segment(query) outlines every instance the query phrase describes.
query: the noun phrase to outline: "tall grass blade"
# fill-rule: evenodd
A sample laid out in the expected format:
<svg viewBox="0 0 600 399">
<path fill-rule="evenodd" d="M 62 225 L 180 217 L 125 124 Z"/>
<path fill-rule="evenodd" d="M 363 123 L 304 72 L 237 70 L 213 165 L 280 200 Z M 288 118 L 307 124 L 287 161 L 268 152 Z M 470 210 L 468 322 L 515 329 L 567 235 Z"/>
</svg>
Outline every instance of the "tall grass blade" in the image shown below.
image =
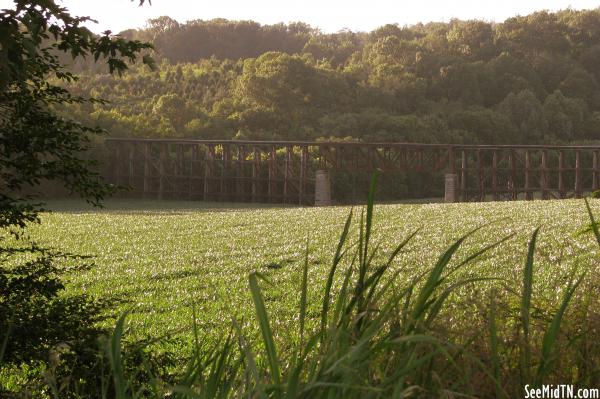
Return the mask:
<svg viewBox="0 0 600 399">
<path fill-rule="evenodd" d="M 113 375 L 113 378 L 115 386 L 115 397 L 118 399 L 127 399 L 127 385 L 124 373 L 121 350 L 121 343 L 125 322 L 128 312 L 124 312 L 119 318 L 110 339 L 108 351 L 110 364 Z"/>
<path fill-rule="evenodd" d="M 412 301 L 414 291 L 416 283 L 413 282 L 408 288 L 405 297 L 404 303 L 402 309 L 401 317 L 402 325 L 407 325 L 410 315 L 410 305 Z"/>
<path fill-rule="evenodd" d="M 373 220 L 374 200 L 377 183 L 377 171 L 372 176 L 370 188 L 367 202 L 366 217 L 364 212 L 361 213 L 361 220 L 359 232 L 359 272 L 357 281 L 355 286 L 355 290 L 351 304 L 357 303 L 357 311 L 361 314 L 364 310 L 365 292 L 366 288 L 365 281 L 368 269 L 372 260 L 376 253 L 377 248 L 369 255 L 369 245 L 371 236 Z"/>
<path fill-rule="evenodd" d="M 325 286 L 325 290 L 321 315 L 321 332 L 324 334 L 326 327 L 330 302 L 331 289 L 336 270 L 340 261 L 341 261 L 343 255 L 342 250 L 347 239 L 353 215 L 353 211 L 351 210 L 347 218 L 341 235 L 337 247 Z"/>
<path fill-rule="evenodd" d="M 343 230 L 337 245 L 332 264 L 338 264 L 342 256 L 342 250 L 346 241 L 353 216 L 353 209 L 351 209 L 346 219 Z"/>
<path fill-rule="evenodd" d="M 381 278 L 385 272 L 391 265 L 394 260 L 400 252 L 418 232 L 419 228 L 412 233 L 407 236 L 394 250 L 389 257 L 386 263 L 378 268 L 367 280 L 365 284 L 369 289 L 369 291 L 366 298 L 368 302 L 372 300 L 373 296 Z M 394 276 L 398 275 L 396 273 Z"/>
<path fill-rule="evenodd" d="M 412 332 L 418 322 L 424 315 L 427 308 L 432 304 L 431 297 L 442 279 L 442 275 L 444 270 L 452 258 L 454 254 L 467 238 L 479 229 L 479 227 L 466 234 L 455 242 L 442 254 L 433 268 L 430 272 L 426 281 L 419 291 L 415 304 L 411 313 L 411 319 L 408 324 L 407 333 Z"/>
<path fill-rule="evenodd" d="M 280 376 L 279 361 L 277 355 L 272 331 L 269 323 L 268 316 L 260 288 L 258 284 L 258 273 L 251 273 L 249 276 L 249 283 L 252 296 L 263 340 L 267 354 L 267 359 L 271 373 L 271 377 L 275 385 L 280 386 Z"/>
<path fill-rule="evenodd" d="M 496 388 L 496 398 L 501 398 L 503 394 L 500 383 L 500 361 L 498 341 L 498 331 L 496 321 L 497 308 L 496 297 L 496 290 L 491 290 L 490 307 L 488 315 L 488 324 L 490 340 L 490 345 L 492 369 L 492 375 L 494 379 Z"/>
<path fill-rule="evenodd" d="M 189 361 L 185 371 L 182 376 L 177 386 L 191 386 L 198 379 L 198 375 L 201 371 L 201 365 L 202 361 L 201 357 L 202 349 L 200 345 L 199 335 L 197 325 L 197 320 L 196 311 L 194 306 L 192 306 L 192 313 L 193 319 L 192 328 L 194 340 L 194 348 L 193 353 Z"/>
<path fill-rule="evenodd" d="M 315 348 L 319 341 L 319 335 L 317 334 L 311 336 L 307 343 L 301 348 L 300 353 L 296 361 L 291 368 L 291 372 L 288 373 L 285 397 L 291 399 L 301 397 L 299 394 L 301 377 L 305 369 L 309 369 L 305 375 L 307 380 L 311 379 L 312 370 L 310 370 L 311 366 L 316 366 L 316 362 L 312 362 L 312 365 L 306 361 L 306 356 Z M 306 383 L 302 389 L 306 389 Z"/>
<path fill-rule="evenodd" d="M 585 203 L 588 214 L 589 217 L 591 222 L 591 226 L 590 226 L 593 232 L 597 242 L 600 247 L 600 231 L 598 227 L 598 225 L 595 221 L 595 219 L 587 198 L 584 198 Z"/>
<path fill-rule="evenodd" d="M 300 347 L 302 347 L 304 340 L 305 320 L 306 316 L 307 300 L 307 286 L 308 270 L 309 248 L 309 238 L 307 237 L 304 263 L 302 273 L 301 289 L 300 304 L 300 320 L 299 318 L 300 329 L 299 333 L 300 337 Z"/>
<path fill-rule="evenodd" d="M 352 276 L 357 257 L 357 253 L 355 253 L 349 266 L 344 275 L 344 279 L 340 291 L 336 305 L 332 319 L 332 325 L 336 325 L 340 319 L 341 312 L 346 306 L 349 288 L 350 284 L 350 280 Z"/>
<path fill-rule="evenodd" d="M 453 291 L 465 285 L 476 282 L 484 281 L 499 280 L 498 278 L 486 277 L 475 277 L 471 278 L 465 279 L 453 284 L 444 290 L 438 297 L 433 300 L 431 305 L 428 310 L 425 325 L 429 326 L 432 322 L 437 316 L 441 310 L 446 300 Z"/>
<path fill-rule="evenodd" d="M 358 266 L 359 276 L 357 282 L 357 286 L 360 286 L 361 277 L 363 273 L 363 269 L 365 262 L 366 256 L 365 258 L 364 243 L 365 239 L 364 238 L 365 234 L 364 221 L 364 210 L 365 209 L 361 210 L 361 214 L 359 226 L 358 252 L 359 256 L 359 262 Z"/>
<path fill-rule="evenodd" d="M 516 233 L 512 233 L 508 235 L 493 243 L 486 246 L 470 255 L 461 262 L 454 268 L 453 268 L 452 272 L 473 261 L 478 258 L 485 253 L 507 241 L 512 238 L 516 235 Z"/>
<path fill-rule="evenodd" d="M 235 377 L 241 363 L 241 359 L 232 365 L 231 361 L 234 356 L 232 340 L 232 336 L 230 333 L 225 343 L 218 351 L 215 358 L 211 361 L 210 369 L 205 389 L 205 396 L 210 398 L 227 397 L 231 387 L 232 381 Z"/>
<path fill-rule="evenodd" d="M 528 251 L 525 265 L 523 273 L 523 286 L 521 296 L 521 304 L 520 309 L 522 330 L 523 328 L 524 339 L 522 351 L 523 357 L 521 367 L 525 383 L 530 381 L 531 351 L 529 339 L 530 335 L 530 323 L 531 301 L 533 286 L 533 268 L 536 243 L 539 231 L 539 227 L 534 230 L 528 245 Z"/>
<path fill-rule="evenodd" d="M 371 234 L 373 217 L 374 201 L 377 184 L 378 173 L 376 171 L 372 176 L 369 193 L 368 196 L 366 218 L 365 234 L 364 241 L 364 252 L 363 259 L 367 259 L 367 253 Z"/>
<path fill-rule="evenodd" d="M 260 391 L 261 386 L 260 375 L 256 362 L 255 357 L 250 349 L 242 332 L 241 327 L 237 320 L 233 318 L 232 323 L 238 337 L 238 344 L 244 356 L 244 360 L 245 360 L 247 364 L 247 368 L 250 372 L 256 384 Z"/>
<path fill-rule="evenodd" d="M 573 295 L 585 276 L 585 273 L 578 278 L 576 282 L 567 288 L 560 306 L 544 335 L 542 345 L 542 352 L 538 368 L 536 375 L 535 384 L 537 386 L 542 383 L 544 379 L 548 374 L 551 369 L 553 361 L 552 357 L 555 344 L 565 311 Z"/>
</svg>

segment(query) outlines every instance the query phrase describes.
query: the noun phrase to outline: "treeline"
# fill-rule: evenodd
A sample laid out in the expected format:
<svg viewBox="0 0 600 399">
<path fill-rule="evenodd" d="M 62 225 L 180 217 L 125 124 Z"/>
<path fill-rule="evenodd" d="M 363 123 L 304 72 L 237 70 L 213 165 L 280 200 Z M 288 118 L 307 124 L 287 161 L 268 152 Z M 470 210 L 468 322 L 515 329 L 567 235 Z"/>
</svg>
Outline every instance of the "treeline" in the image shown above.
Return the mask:
<svg viewBox="0 0 600 399">
<path fill-rule="evenodd" d="M 555 13 L 540 12 L 499 23 L 454 20 L 448 23 L 421 24 L 407 27 L 387 25 L 368 33 L 342 32 L 326 34 L 301 23 L 264 26 L 253 22 L 219 20 L 179 23 L 167 17 L 149 21 L 147 29 L 122 32 L 128 38 L 153 41 L 157 50 L 158 69 L 154 71 L 134 67 L 122 77 L 112 77 L 88 63 L 73 66 L 82 76 L 71 88 L 74 93 L 107 99 L 110 103 L 73 106 L 67 112 L 81 120 L 106 128 L 112 136 L 265 139 L 399 141 L 470 143 L 562 143 L 597 139 L 600 125 L 600 9 L 585 11 L 566 10 Z"/>
</svg>

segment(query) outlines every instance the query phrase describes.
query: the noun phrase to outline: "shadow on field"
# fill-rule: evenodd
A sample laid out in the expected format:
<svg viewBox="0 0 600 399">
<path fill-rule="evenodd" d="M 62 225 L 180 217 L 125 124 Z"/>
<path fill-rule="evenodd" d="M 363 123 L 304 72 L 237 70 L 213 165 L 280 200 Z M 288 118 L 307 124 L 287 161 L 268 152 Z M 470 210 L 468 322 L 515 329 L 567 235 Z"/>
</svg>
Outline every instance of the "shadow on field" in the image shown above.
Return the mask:
<svg viewBox="0 0 600 399">
<path fill-rule="evenodd" d="M 104 201 L 102 208 L 94 207 L 82 200 L 81 199 L 47 199 L 44 208 L 51 212 L 72 213 L 101 213 L 105 212 L 131 214 L 136 214 L 140 213 L 149 214 L 162 214 L 167 213 L 175 215 L 191 212 L 236 211 L 250 211 L 260 209 L 285 209 L 296 208 L 299 206 L 280 204 L 236 203 L 214 202 L 190 201 L 126 199 L 111 199 Z"/>
<path fill-rule="evenodd" d="M 149 280 L 156 281 L 167 281 L 183 279 L 189 277 L 200 274 L 198 270 L 175 270 L 175 271 L 157 274 L 150 277 L 149 276 Z"/>
<path fill-rule="evenodd" d="M 295 263 L 295 260 L 291 258 L 287 258 L 282 260 L 270 262 L 264 265 L 265 268 L 272 270 L 278 270 L 283 268 L 284 266 Z"/>
</svg>

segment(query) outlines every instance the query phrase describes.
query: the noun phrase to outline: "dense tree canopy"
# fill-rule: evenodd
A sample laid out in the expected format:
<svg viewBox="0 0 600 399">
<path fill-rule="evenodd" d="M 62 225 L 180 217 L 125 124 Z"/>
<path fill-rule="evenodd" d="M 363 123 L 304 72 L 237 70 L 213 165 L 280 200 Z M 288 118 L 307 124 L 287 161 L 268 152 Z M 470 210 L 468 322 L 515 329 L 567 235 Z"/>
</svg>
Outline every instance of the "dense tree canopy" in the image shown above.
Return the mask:
<svg viewBox="0 0 600 399">
<path fill-rule="evenodd" d="M 98 128 L 86 126 L 77 121 L 57 114 L 54 108 L 64 105 L 102 102 L 83 96 L 74 95 L 65 87 L 76 80 L 76 76 L 66 69 L 61 59 L 91 58 L 95 61 L 102 60 L 109 73 L 121 73 L 127 69 L 127 61 L 134 62 L 143 50 L 152 49 L 151 44 L 114 36 L 108 31 L 98 36 L 83 26 L 90 18 L 72 16 L 67 9 L 58 5 L 53 1 L 33 1 L 15 0 L 13 9 L 0 10 L 0 228 L 17 226 L 23 227 L 27 221 L 35 220 L 37 207 L 31 203 L 31 192 L 44 180 L 59 181 L 69 190 L 80 195 L 97 204 L 99 200 L 111 190 L 92 168 L 94 163 L 81 156 L 88 149 L 90 135 L 101 132 Z M 153 65 L 153 60 L 147 55 L 142 55 L 144 64 Z"/>
<path fill-rule="evenodd" d="M 72 67 L 85 75 L 71 86 L 76 93 L 107 98 L 110 104 L 78 104 L 67 110 L 86 122 L 99 124 L 115 136 L 282 139 L 316 139 L 323 138 L 390 141 L 489 143 L 550 143 L 597 140 L 600 117 L 600 10 L 577 11 L 569 9 L 555 13 L 541 12 L 509 19 L 502 23 L 453 20 L 448 23 L 433 23 L 410 26 L 386 25 L 368 33 L 345 31 L 327 34 L 301 23 L 270 25 L 261 25 L 251 21 L 197 20 L 182 24 L 168 17 L 150 20 L 146 29 L 123 31 L 123 36 L 131 39 L 152 41 L 158 51 L 159 67 L 154 73 L 137 67 L 120 77 L 111 77 L 96 65 L 81 61 Z"/>
</svg>

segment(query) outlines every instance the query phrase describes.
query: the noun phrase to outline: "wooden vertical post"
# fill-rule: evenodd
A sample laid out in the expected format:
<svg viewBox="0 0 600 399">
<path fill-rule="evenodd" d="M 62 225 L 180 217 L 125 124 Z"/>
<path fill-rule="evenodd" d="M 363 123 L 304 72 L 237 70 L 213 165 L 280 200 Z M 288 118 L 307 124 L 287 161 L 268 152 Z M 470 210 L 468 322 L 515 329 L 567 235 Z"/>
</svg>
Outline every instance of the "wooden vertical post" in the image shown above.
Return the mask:
<svg viewBox="0 0 600 399">
<path fill-rule="evenodd" d="M 498 201 L 500 197 L 499 198 L 498 185 L 498 151 L 494 149 L 492 157 L 492 185 L 493 197 L 495 201 Z"/>
<path fill-rule="evenodd" d="M 146 199 L 150 191 L 150 185 L 151 163 L 150 159 L 151 155 L 151 150 L 150 143 L 144 143 L 144 166 L 143 189 L 143 195 Z"/>
<path fill-rule="evenodd" d="M 203 198 L 205 202 L 209 200 L 210 191 L 212 176 L 212 170 L 214 166 L 215 156 L 215 148 L 213 144 L 209 144 L 206 151 L 205 156 L 205 163 L 204 161 L 205 166 L 203 188 Z"/>
<path fill-rule="evenodd" d="M 275 202 L 274 196 L 275 192 L 275 182 L 277 166 L 276 162 L 276 147 L 272 146 L 270 150 L 269 157 L 268 180 L 268 202 Z"/>
<path fill-rule="evenodd" d="M 460 201 L 467 201 L 468 198 L 466 190 L 467 186 L 467 159 L 465 150 L 462 150 L 461 155 L 461 170 L 460 193 Z"/>
<path fill-rule="evenodd" d="M 564 199 L 566 196 L 565 188 L 564 183 L 565 183 L 564 176 L 565 167 L 564 160 L 564 151 L 560 149 L 559 156 L 559 165 L 558 186 L 559 194 L 561 199 Z"/>
<path fill-rule="evenodd" d="M 188 184 L 188 199 L 192 199 L 193 195 L 193 191 L 194 171 L 194 165 L 197 160 L 198 154 L 198 152 L 197 145 L 192 145 L 191 148 L 190 163 L 189 167 Z"/>
<path fill-rule="evenodd" d="M 541 167 L 540 184 L 542 199 L 544 200 L 548 199 L 548 168 L 547 161 L 548 163 L 547 154 L 548 156 L 547 150 L 542 150 L 541 155 Z"/>
<path fill-rule="evenodd" d="M 308 146 L 301 146 L 301 165 L 300 170 L 299 193 L 299 204 L 302 205 L 305 201 L 305 194 L 307 174 L 308 154 Z"/>
<path fill-rule="evenodd" d="M 448 146 L 448 163 L 449 161 L 448 169 L 451 175 L 452 174 L 456 174 L 456 165 L 455 158 L 454 149 L 451 145 L 449 148 Z"/>
<path fill-rule="evenodd" d="M 580 152 L 578 149 L 575 153 L 576 158 L 575 159 L 575 197 L 578 198 L 582 198 L 582 186 L 581 165 Z"/>
<path fill-rule="evenodd" d="M 174 194 L 177 196 L 182 195 L 184 191 L 183 187 L 184 177 L 183 151 L 183 145 L 179 143 L 176 147 L 176 157 L 174 179 L 173 177 Z"/>
<path fill-rule="evenodd" d="M 478 200 L 480 201 L 484 201 L 485 199 L 485 192 L 484 183 L 483 178 L 484 180 L 483 172 L 481 154 L 481 149 L 478 149 L 476 154 L 477 160 L 477 167 L 478 189 Z"/>
<path fill-rule="evenodd" d="M 114 153 L 115 155 L 113 161 L 113 173 L 115 185 L 120 185 L 120 172 L 121 152 L 121 144 L 117 142 L 115 145 L 115 149 Z"/>
<path fill-rule="evenodd" d="M 230 145 L 226 144 L 222 146 L 222 165 L 221 169 L 220 184 L 221 200 L 230 200 L 229 194 L 230 188 L 230 178 L 231 174 L 230 172 L 231 154 L 231 150 Z"/>
<path fill-rule="evenodd" d="M 218 200 L 223 201 L 225 200 L 225 186 L 224 182 L 225 176 L 225 146 L 221 144 L 221 158 L 219 161 L 215 156 L 215 163 L 217 168 L 216 173 L 218 176 Z"/>
<path fill-rule="evenodd" d="M 135 183 L 134 181 L 135 167 L 134 163 L 135 155 L 135 148 L 136 144 L 132 143 L 130 146 L 129 150 L 128 163 L 128 183 L 129 187 L 134 188 Z"/>
<path fill-rule="evenodd" d="M 514 154 L 512 148 L 511 150 L 510 148 L 508 157 L 509 163 L 509 175 L 508 186 L 507 188 L 510 194 L 510 196 L 512 200 L 516 200 L 518 195 L 517 191 L 516 191 L 514 178 L 515 176 L 515 159 Z"/>
<path fill-rule="evenodd" d="M 407 148 L 403 148 L 401 151 L 402 167 L 403 169 L 407 169 L 409 166 L 410 160 L 409 151 Z"/>
<path fill-rule="evenodd" d="M 283 202 L 287 204 L 288 200 L 289 192 L 288 181 L 291 176 L 291 167 L 293 156 L 293 146 L 287 146 L 286 151 L 285 170 L 284 175 Z"/>
<path fill-rule="evenodd" d="M 160 146 L 159 163 L 159 183 L 158 200 L 162 200 L 164 195 L 165 187 L 166 171 L 165 167 L 166 157 L 166 151 L 169 144 L 163 144 Z"/>
<path fill-rule="evenodd" d="M 258 199 L 258 182 L 259 178 L 260 158 L 260 152 L 257 147 L 253 147 L 252 182 L 252 201 L 257 203 Z"/>
<path fill-rule="evenodd" d="M 598 155 L 598 151 L 594 149 L 592 156 L 593 156 L 592 177 L 592 191 L 597 191 L 598 189 L 599 171 L 598 166 L 599 168 Z"/>
<path fill-rule="evenodd" d="M 322 169 L 324 168 L 324 164 L 325 154 L 328 153 L 331 160 L 332 158 L 335 165 L 338 161 L 339 157 L 338 156 L 337 149 L 334 147 L 324 146 L 320 146 L 319 149 L 317 156 L 317 169 Z"/>
<path fill-rule="evenodd" d="M 244 196 L 243 197 L 244 187 L 244 164 L 246 155 L 245 153 L 245 149 L 243 145 L 239 145 L 237 148 L 237 161 L 236 184 L 236 201 L 242 201 Z"/>
<path fill-rule="evenodd" d="M 526 200 L 532 200 L 533 198 L 531 189 L 530 174 L 530 151 L 526 149 L 525 154 L 525 188 L 524 186 Z"/>
</svg>

